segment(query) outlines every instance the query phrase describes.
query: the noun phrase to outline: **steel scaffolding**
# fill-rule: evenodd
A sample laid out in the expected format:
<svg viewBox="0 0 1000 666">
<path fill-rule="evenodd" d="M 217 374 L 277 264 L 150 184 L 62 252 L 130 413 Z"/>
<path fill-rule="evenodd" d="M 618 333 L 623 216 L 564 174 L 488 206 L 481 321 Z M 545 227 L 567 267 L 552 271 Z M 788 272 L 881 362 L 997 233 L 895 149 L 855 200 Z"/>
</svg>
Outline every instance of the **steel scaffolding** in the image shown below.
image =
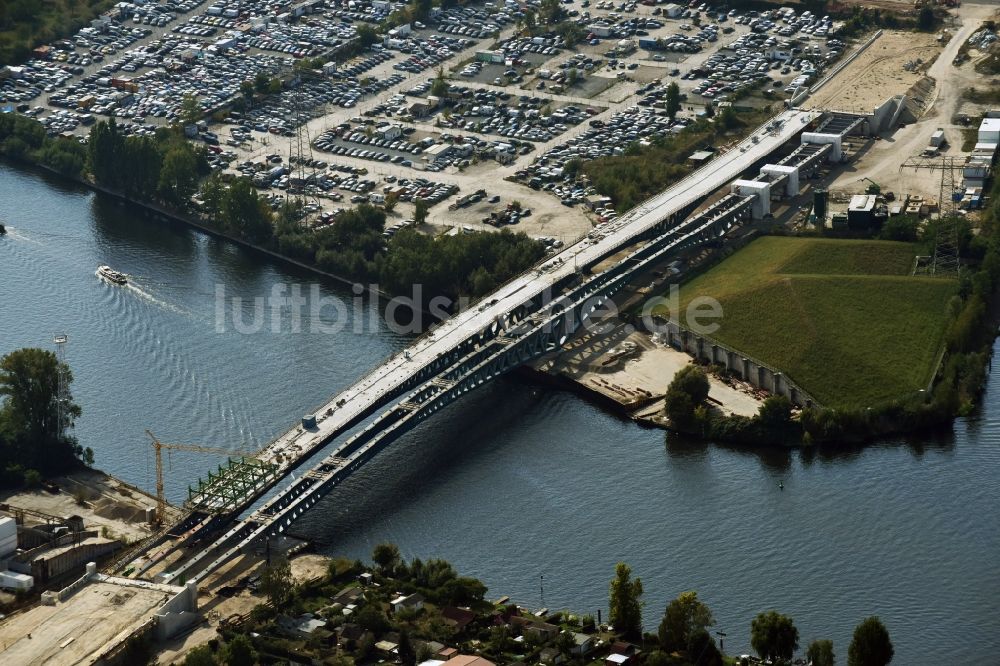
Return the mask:
<svg viewBox="0 0 1000 666">
<path fill-rule="evenodd" d="M 241 506 L 247 497 L 251 496 L 260 488 L 275 478 L 277 470 L 277 465 L 266 463 L 252 457 L 241 457 L 236 459 L 230 458 L 225 466 L 219 464 L 217 472 L 208 471 L 208 479 L 199 479 L 196 487 L 188 486 L 188 497 L 186 504 L 188 509 L 212 513 L 224 513 L 236 506 Z"/>
</svg>

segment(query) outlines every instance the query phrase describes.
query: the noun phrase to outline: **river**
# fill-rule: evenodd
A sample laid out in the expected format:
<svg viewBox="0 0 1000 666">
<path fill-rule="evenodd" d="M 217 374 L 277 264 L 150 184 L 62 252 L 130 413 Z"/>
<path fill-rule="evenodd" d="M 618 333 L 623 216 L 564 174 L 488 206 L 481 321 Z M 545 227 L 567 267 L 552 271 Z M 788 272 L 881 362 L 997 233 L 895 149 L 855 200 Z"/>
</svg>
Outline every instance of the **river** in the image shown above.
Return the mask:
<svg viewBox="0 0 1000 666">
<path fill-rule="evenodd" d="M 896 645 L 896 664 L 995 664 L 1000 662 L 1000 498 L 1000 381 L 992 379 L 980 410 L 955 424 L 954 433 L 890 442 L 836 453 L 758 452 L 681 441 L 604 412 L 571 394 L 508 377 L 464 398 L 399 441 L 305 516 L 295 528 L 327 554 L 365 558 L 379 541 L 397 542 L 406 557 L 441 557 L 488 584 L 493 596 L 505 594 L 526 605 L 607 613 L 607 586 L 617 561 L 627 561 L 644 583 L 646 629 L 654 631 L 667 599 L 694 588 L 713 610 L 728 653 L 749 652 L 749 624 L 756 613 L 773 607 L 794 617 L 803 650 L 812 638 L 831 638 L 843 664 L 853 626 L 867 615 L 881 615 Z M 239 332 L 217 314 L 218 291 L 247 299 L 269 295 L 275 284 L 314 284 L 314 276 L 64 182 L 0 162 L 0 218 L 11 232 L 0 240 L 0 354 L 28 345 L 52 349 L 54 333 L 69 335 L 64 355 L 74 372 L 73 395 L 84 410 L 75 430 L 82 444 L 94 448 L 98 467 L 146 489 L 155 486 L 148 427 L 162 440 L 242 451 L 254 450 L 407 342 L 379 321 L 377 307 L 334 282 L 320 281 L 320 295 L 352 303 L 344 314 L 326 309 L 308 316 L 297 334 L 284 316 L 280 331 Z M 167 459 L 167 496 L 180 502 L 188 485 L 223 458 L 175 451 Z M 104 263 L 135 276 L 128 289 L 107 285 L 93 274 Z M 309 331 L 316 322 L 332 325 L 338 318 L 349 325 L 337 334 Z"/>
</svg>

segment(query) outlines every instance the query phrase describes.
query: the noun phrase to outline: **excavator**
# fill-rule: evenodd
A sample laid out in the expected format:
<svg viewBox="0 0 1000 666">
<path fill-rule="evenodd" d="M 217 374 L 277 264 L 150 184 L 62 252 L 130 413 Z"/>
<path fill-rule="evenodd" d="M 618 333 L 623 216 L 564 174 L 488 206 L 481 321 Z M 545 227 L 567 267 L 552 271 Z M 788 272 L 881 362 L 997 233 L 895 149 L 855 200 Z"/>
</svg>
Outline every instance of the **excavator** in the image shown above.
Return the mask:
<svg viewBox="0 0 1000 666">
<path fill-rule="evenodd" d="M 861 179 L 870 183 L 864 192 L 869 195 L 882 195 L 882 186 L 866 176 Z M 888 201 L 893 201 L 895 197 L 893 192 L 886 192 L 883 197 Z"/>
</svg>

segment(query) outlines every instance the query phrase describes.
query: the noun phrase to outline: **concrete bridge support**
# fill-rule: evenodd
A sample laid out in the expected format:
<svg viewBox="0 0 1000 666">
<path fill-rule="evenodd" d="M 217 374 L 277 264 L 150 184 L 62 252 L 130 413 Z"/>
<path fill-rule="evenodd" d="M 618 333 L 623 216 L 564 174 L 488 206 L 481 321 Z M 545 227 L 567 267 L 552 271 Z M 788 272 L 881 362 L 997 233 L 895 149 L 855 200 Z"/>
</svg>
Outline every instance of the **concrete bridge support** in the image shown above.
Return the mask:
<svg viewBox="0 0 1000 666">
<path fill-rule="evenodd" d="M 809 132 L 802 133 L 801 140 L 802 144 L 829 144 L 834 147 L 828 156 L 828 161 L 833 163 L 840 162 L 843 156 L 842 147 L 842 138 L 840 134 L 829 134 Z"/>
<path fill-rule="evenodd" d="M 736 180 L 731 185 L 731 192 L 737 194 L 755 197 L 751 209 L 751 214 L 754 219 L 760 219 L 770 214 L 770 182 L 743 180 Z"/>
<path fill-rule="evenodd" d="M 786 176 L 784 196 L 795 197 L 799 192 L 800 187 L 799 180 L 799 171 L 798 167 L 782 165 L 767 164 L 761 170 L 761 175 L 782 176 Z"/>
</svg>

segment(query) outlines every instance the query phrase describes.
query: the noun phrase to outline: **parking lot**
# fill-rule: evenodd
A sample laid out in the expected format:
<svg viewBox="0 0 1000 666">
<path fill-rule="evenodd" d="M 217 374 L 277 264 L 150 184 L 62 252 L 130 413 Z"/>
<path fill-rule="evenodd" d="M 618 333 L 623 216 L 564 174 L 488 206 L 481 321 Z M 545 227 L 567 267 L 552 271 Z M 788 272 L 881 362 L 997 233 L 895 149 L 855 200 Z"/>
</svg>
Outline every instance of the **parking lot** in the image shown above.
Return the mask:
<svg viewBox="0 0 1000 666">
<path fill-rule="evenodd" d="M 375 26 L 387 16 L 391 6 L 378 0 L 324 0 L 296 5 L 259 0 L 169 1 L 156 5 L 122 5 L 118 12 L 56 45 L 0 83 L 0 101 L 39 117 L 51 133 L 83 133 L 100 116 L 116 116 L 126 133 L 151 133 L 157 125 L 180 122 L 185 97 L 193 96 L 206 117 L 195 138 L 210 144 L 212 168 L 233 170 L 248 162 L 269 164 L 268 155 L 280 154 L 289 170 L 298 131 L 309 150 L 301 161 L 326 162 L 311 179 L 289 172 L 266 180 L 256 167 L 242 167 L 271 198 L 306 189 L 322 200 L 316 214 L 331 212 L 329 206 L 365 196 L 377 202 L 388 181 L 352 182 L 337 174 L 374 171 L 397 180 L 438 176 L 454 195 L 477 190 L 484 177 L 498 185 L 505 200 L 530 199 L 538 220 L 565 217 L 577 234 L 615 215 L 607 206 L 584 212 L 577 204 L 594 193 L 565 179 L 561 167 L 572 158 L 586 160 L 622 154 L 630 143 L 649 141 L 681 130 L 709 104 L 738 100 L 749 105 L 778 104 L 812 81 L 846 49 L 829 18 L 786 8 L 763 11 L 719 11 L 702 2 L 683 7 L 574 0 L 562 2 L 563 20 L 577 24 L 578 41 L 569 46 L 561 33 L 520 34 L 524 11 L 513 1 L 474 3 L 391 29 L 375 44 L 340 58 L 334 54 L 356 41 L 360 25 Z M 478 229 L 494 210 L 470 214 L 465 210 L 432 210 L 432 217 L 455 218 Z M 680 85 L 683 111 L 673 121 L 667 117 L 664 100 L 670 82 Z M 246 106 L 219 124 L 209 116 L 239 100 Z M 433 84 L 438 68 L 446 73 L 445 89 Z M 295 63 L 322 55 L 305 69 Z M 244 81 L 254 84 L 249 98 Z"/>
</svg>

